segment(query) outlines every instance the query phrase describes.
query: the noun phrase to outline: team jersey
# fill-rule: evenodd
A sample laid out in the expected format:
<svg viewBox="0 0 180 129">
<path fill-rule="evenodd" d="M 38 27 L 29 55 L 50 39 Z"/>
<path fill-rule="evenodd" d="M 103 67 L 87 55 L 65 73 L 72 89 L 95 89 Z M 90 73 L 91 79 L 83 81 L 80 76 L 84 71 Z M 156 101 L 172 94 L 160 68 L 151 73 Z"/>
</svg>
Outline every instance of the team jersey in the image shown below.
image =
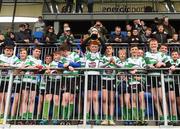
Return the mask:
<svg viewBox="0 0 180 129">
<path fill-rule="evenodd" d="M 101 58 L 101 56 L 100 52 L 93 53 L 88 51 L 85 55 L 85 59 L 86 65 L 85 63 L 85 68 L 99 68 L 99 62 Z M 89 75 L 98 75 L 101 73 L 99 71 L 95 70 L 94 71 L 93 70 L 85 72 Z"/>
<path fill-rule="evenodd" d="M 14 64 L 19 68 L 26 66 L 26 64 L 28 61 L 28 59 L 27 59 L 23 61 L 21 59 L 17 59 L 19 60 L 16 60 Z M 15 76 L 14 81 L 12 82 L 17 83 L 21 83 L 22 76 L 17 76 L 19 75 Z"/>
<path fill-rule="evenodd" d="M 60 63 L 65 64 L 66 63 L 70 63 L 68 64 L 75 62 L 77 63 L 80 62 L 80 58 L 78 54 L 75 52 L 70 52 L 70 53 L 67 57 L 63 57 L 60 59 Z M 64 70 L 63 72 L 63 76 L 68 78 L 72 78 L 76 76 L 77 76 L 78 72 L 79 74 L 78 70 L 71 71 L 67 70 Z"/>
<path fill-rule="evenodd" d="M 127 81 L 126 71 L 122 70 L 118 70 L 117 72 L 116 81 L 117 86 L 121 85 L 119 84 L 122 83 L 122 81 Z M 125 68 L 126 60 L 124 61 L 122 61 L 119 59 L 121 63 L 121 68 Z"/>
<path fill-rule="evenodd" d="M 58 70 L 51 70 L 51 74 L 49 77 L 51 79 L 54 81 L 56 81 L 56 79 L 61 79 L 62 76 L 58 76 L 57 74 L 58 74 L 60 73 L 56 71 Z M 59 61 L 53 61 L 49 64 L 50 68 L 58 68 Z M 53 74 L 54 74 L 56 75 L 51 75 Z"/>
<path fill-rule="evenodd" d="M 164 63 L 171 62 L 169 63 L 173 64 L 173 60 L 172 57 L 166 54 L 164 54 L 163 57 L 163 61 Z"/>
<path fill-rule="evenodd" d="M 154 53 L 150 52 L 146 52 L 144 58 L 147 65 L 148 66 L 157 64 L 159 62 L 164 62 L 165 61 L 165 57 L 163 53 L 159 52 Z M 160 75 L 160 71 L 148 71 L 148 75 Z"/>
<path fill-rule="evenodd" d="M 131 57 L 127 59 L 125 64 L 125 68 L 130 68 L 134 69 L 145 68 L 146 67 L 146 63 L 144 59 L 145 58 L 139 57 Z M 134 75 L 130 76 L 130 78 L 128 79 L 128 83 L 131 85 L 136 84 L 142 84 L 142 83 L 144 80 L 143 76 Z M 136 76 L 141 77 L 141 80 L 138 80 L 135 78 Z"/>
<path fill-rule="evenodd" d="M 28 71 L 27 71 L 24 76 L 23 78 L 23 82 L 35 83 L 36 84 L 39 80 L 40 82 L 40 78 L 41 78 L 39 75 L 37 76 L 34 75 L 34 72 Z M 27 56 L 27 62 L 24 64 L 28 67 L 29 66 L 35 66 L 39 65 L 43 66 L 42 61 L 42 60 L 34 58 L 33 56 Z"/>
<path fill-rule="evenodd" d="M 1 66 L 3 64 L 9 64 L 11 66 L 15 66 L 15 62 L 19 59 L 15 56 L 8 57 L 4 54 L 1 54 L 0 57 L 0 62 Z M 11 71 L 7 70 L 3 69 L 5 70 L 0 70 L 0 74 L 4 76 L 1 76 L 0 80 L 4 80 L 8 81 L 9 80 L 9 76 L 10 72 Z"/>
<path fill-rule="evenodd" d="M 103 56 L 100 61 L 99 66 L 103 68 L 117 68 L 121 63 L 120 59 L 114 56 L 111 57 Z M 102 77 L 100 77 L 104 80 L 115 80 L 116 70 L 106 69 L 108 70 L 102 70 Z M 113 58 L 115 62 L 115 64 L 111 63 L 109 63 L 109 62 L 111 58 Z"/>
<path fill-rule="evenodd" d="M 180 59 L 178 59 L 175 61 L 173 60 L 172 64 L 173 64 L 177 67 L 179 67 L 180 65 Z"/>
</svg>

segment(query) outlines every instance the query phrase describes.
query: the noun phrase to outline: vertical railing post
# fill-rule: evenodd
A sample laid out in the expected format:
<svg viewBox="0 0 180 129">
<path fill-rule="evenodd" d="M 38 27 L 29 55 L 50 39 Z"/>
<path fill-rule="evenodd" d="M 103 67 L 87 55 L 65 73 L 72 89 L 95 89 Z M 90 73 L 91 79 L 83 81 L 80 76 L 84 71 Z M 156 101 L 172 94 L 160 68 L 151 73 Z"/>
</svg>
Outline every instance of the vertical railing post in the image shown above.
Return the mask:
<svg viewBox="0 0 180 129">
<path fill-rule="evenodd" d="M 10 70 L 10 75 L 8 87 L 7 98 L 5 104 L 5 110 L 4 115 L 3 124 L 6 124 L 8 116 L 10 103 L 11 96 L 11 92 L 13 81 L 13 72 L 14 71 Z"/>
<path fill-rule="evenodd" d="M 85 82 L 84 95 L 84 107 L 83 120 L 83 126 L 85 129 L 86 125 L 86 116 L 87 102 L 87 90 L 88 80 L 88 76 L 87 72 L 84 72 L 85 78 Z"/>
<path fill-rule="evenodd" d="M 165 105 L 167 105 L 165 91 L 165 82 L 164 77 L 163 70 L 161 70 L 161 79 L 162 93 L 162 97 L 163 101 L 162 99 L 163 103 L 163 107 L 164 117 L 164 125 L 167 126 L 168 125 L 167 118 L 167 106 Z"/>
</svg>

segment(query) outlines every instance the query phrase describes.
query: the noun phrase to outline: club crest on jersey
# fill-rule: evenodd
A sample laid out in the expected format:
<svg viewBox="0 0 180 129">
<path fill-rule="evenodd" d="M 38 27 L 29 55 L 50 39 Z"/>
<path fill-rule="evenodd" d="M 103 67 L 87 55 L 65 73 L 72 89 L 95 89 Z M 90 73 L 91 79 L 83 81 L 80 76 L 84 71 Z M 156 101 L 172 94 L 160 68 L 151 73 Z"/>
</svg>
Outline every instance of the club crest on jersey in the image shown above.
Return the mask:
<svg viewBox="0 0 180 129">
<path fill-rule="evenodd" d="M 105 72 L 107 74 L 112 74 L 113 72 L 114 71 L 110 69 L 106 69 Z M 109 68 L 111 67 L 107 67 L 105 68 Z"/>
<path fill-rule="evenodd" d="M 89 64 L 89 68 L 95 68 L 96 66 L 96 62 L 90 62 Z"/>
</svg>

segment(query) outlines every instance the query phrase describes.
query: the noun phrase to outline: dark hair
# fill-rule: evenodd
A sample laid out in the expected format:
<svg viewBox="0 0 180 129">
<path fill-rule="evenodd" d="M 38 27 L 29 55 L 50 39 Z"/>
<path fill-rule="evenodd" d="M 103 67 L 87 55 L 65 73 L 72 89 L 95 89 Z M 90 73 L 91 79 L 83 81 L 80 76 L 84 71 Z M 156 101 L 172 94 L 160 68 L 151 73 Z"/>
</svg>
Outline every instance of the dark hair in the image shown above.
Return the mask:
<svg viewBox="0 0 180 129">
<path fill-rule="evenodd" d="M 36 46 L 32 49 L 35 50 L 36 49 L 41 50 L 41 47 L 40 46 Z"/>
<path fill-rule="evenodd" d="M 23 24 L 19 24 L 19 27 L 25 27 L 25 25 Z"/>
<path fill-rule="evenodd" d="M 163 46 L 169 47 L 168 46 L 168 44 L 164 43 L 165 44 L 161 44 L 160 47 Z"/>
<path fill-rule="evenodd" d="M 21 47 L 20 52 L 24 51 L 28 52 L 26 48 L 22 48 Z"/>
<path fill-rule="evenodd" d="M 63 46 L 62 44 L 59 48 L 60 51 L 66 51 L 64 50 L 70 51 L 70 47 L 65 44 Z"/>
<path fill-rule="evenodd" d="M 45 58 L 48 57 L 52 57 L 52 55 L 51 54 L 47 54 L 45 57 Z"/>
<path fill-rule="evenodd" d="M 10 45 L 6 45 L 5 47 L 4 45 L 4 49 L 12 49 L 13 51 L 14 47 L 15 46 Z"/>
</svg>

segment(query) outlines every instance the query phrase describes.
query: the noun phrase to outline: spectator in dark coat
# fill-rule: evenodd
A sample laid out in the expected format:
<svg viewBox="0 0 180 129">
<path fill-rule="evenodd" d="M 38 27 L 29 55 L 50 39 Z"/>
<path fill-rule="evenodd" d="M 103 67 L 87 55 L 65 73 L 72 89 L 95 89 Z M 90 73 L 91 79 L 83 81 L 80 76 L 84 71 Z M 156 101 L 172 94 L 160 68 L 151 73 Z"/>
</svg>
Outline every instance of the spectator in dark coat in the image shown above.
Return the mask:
<svg viewBox="0 0 180 129">
<path fill-rule="evenodd" d="M 17 43 L 30 43 L 31 41 L 31 35 L 30 37 L 29 32 L 28 34 L 25 30 L 25 25 L 24 24 L 20 24 L 19 27 L 19 32 L 15 33 L 15 38 Z"/>
<path fill-rule="evenodd" d="M 56 43 L 57 41 L 57 37 L 55 33 L 54 32 L 54 27 L 53 26 L 49 26 L 48 25 L 47 30 L 44 37 L 44 42 L 49 43 Z"/>
<path fill-rule="evenodd" d="M 115 32 L 112 34 L 111 35 L 109 39 L 109 43 L 122 43 L 123 41 L 123 39 L 121 33 L 121 28 L 118 26 L 115 27 Z"/>
<path fill-rule="evenodd" d="M 15 38 L 15 34 L 13 32 L 9 32 L 7 35 L 7 37 L 6 37 L 4 42 L 4 46 L 15 46 L 16 39 Z"/>
</svg>

